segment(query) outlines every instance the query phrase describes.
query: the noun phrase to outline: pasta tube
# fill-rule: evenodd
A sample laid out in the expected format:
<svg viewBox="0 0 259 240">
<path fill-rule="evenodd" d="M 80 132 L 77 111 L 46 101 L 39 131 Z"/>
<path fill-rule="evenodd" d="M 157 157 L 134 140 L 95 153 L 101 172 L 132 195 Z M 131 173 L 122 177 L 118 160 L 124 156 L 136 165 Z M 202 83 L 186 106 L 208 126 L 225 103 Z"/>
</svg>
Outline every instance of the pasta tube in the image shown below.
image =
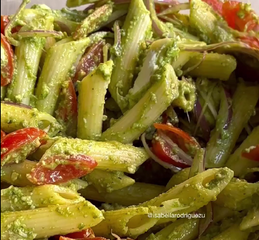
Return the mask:
<svg viewBox="0 0 259 240">
<path fill-rule="evenodd" d="M 237 64 L 236 60 L 233 56 L 215 53 L 207 53 L 207 54 L 203 56 L 203 55 L 204 54 L 200 53 L 195 55 L 188 61 L 186 65 L 184 65 L 183 71 L 195 67 L 193 66 L 197 66 L 192 70 L 187 73 L 187 75 L 194 77 L 203 77 L 213 79 L 217 79 L 225 81 L 227 81 L 232 73 L 236 68 Z"/>
<path fill-rule="evenodd" d="M 164 69 L 163 74 L 161 79 L 153 84 L 145 94 L 133 108 L 132 108 L 111 127 L 103 133 L 102 138 L 104 140 L 113 140 L 124 143 L 131 143 L 141 135 L 148 127 L 154 123 L 157 119 L 170 105 L 179 95 L 178 88 L 178 82 L 179 82 L 171 65 L 167 64 Z"/>
<path fill-rule="evenodd" d="M 203 0 L 193 0 L 192 2 L 191 0 L 190 11 L 190 23 L 191 27 L 197 31 L 198 35 L 202 39 L 207 43 L 215 43 L 227 41 L 231 41 L 232 39 L 232 35 L 225 30 L 225 29 L 221 27 L 220 20 L 214 13 L 212 9 L 207 3 L 202 1 Z"/>
<path fill-rule="evenodd" d="M 195 239 L 195 238 L 198 234 L 199 223 L 199 219 L 179 219 L 161 230 L 155 234 L 151 234 L 146 240 L 162 240 L 166 239 L 173 240 L 188 240 Z"/>
<path fill-rule="evenodd" d="M 85 49 L 91 42 L 91 38 L 85 38 L 81 40 L 77 41 L 72 41 L 69 37 L 67 42 L 63 43 L 59 42 L 49 49 L 43 67 L 36 90 L 36 95 L 37 99 L 36 106 L 39 111 L 45 112 L 53 115 L 55 109 L 62 83 L 65 81 L 74 64 L 79 57 L 83 54 Z"/>
<path fill-rule="evenodd" d="M 238 224 L 235 224 L 233 225 L 215 237 L 211 239 L 214 240 L 226 240 L 230 239 L 241 240 L 248 240 L 249 232 L 250 231 L 241 231 Z"/>
<path fill-rule="evenodd" d="M 259 126 L 257 127 L 255 127 L 250 135 L 246 138 L 235 152 L 231 155 L 226 164 L 226 166 L 233 170 L 235 174 L 235 176 L 241 177 L 247 170 L 249 168 L 259 167 L 259 162 L 250 160 L 243 157 L 242 156 L 242 152 L 251 147 L 251 146 L 255 146 L 259 144 Z"/>
<path fill-rule="evenodd" d="M 115 66 L 109 87 L 109 90 L 113 98 L 122 110 L 128 102 L 125 102 L 125 97 L 128 93 L 133 84 L 133 76 L 137 62 L 140 52 L 140 43 L 146 39 L 150 35 L 151 31 L 151 20 L 149 14 L 149 12 L 146 8 L 142 0 L 133 0 L 130 4 L 127 16 L 122 29 L 126 33 L 122 36 L 121 43 L 121 52 L 116 58 L 114 62 Z"/>
<path fill-rule="evenodd" d="M 77 203 L 77 202 L 84 201 L 84 198 L 80 197 L 77 192 L 67 188 L 54 185 L 42 185 L 44 186 L 31 187 L 17 188 L 19 187 L 10 186 L 9 188 L 1 190 L 1 212 L 10 211 L 15 211 L 31 209 L 43 207 L 46 207 L 50 205 L 61 205 Z"/>
<path fill-rule="evenodd" d="M 244 217 L 240 225 L 240 230 L 244 231 L 247 230 L 251 230 L 251 228 L 258 227 L 259 225 L 259 207 L 257 206 L 258 207 L 254 207 L 248 211 L 247 215 Z"/>
<path fill-rule="evenodd" d="M 36 165 L 36 162 L 27 160 L 17 164 L 12 164 L 4 165 L 2 168 L 1 182 L 5 182 L 16 186 L 23 187 L 28 186 L 32 186 L 33 184 L 28 180 L 27 176 Z M 74 179 L 64 184 L 60 184 L 60 186 L 68 187 L 69 188 L 76 191 L 80 189 L 86 188 L 88 185 L 88 183 L 80 179 Z"/>
<path fill-rule="evenodd" d="M 159 195 L 164 191 L 164 187 L 163 186 L 151 184 L 136 182 L 134 184 L 124 188 L 117 190 L 114 191 L 110 193 L 99 193 L 93 186 L 89 186 L 86 188 L 79 191 L 81 195 L 87 199 L 102 202 L 111 203 L 115 203 L 126 206 L 135 205 L 142 203 L 151 199 Z"/>
<path fill-rule="evenodd" d="M 113 62 L 111 60 L 102 64 L 102 62 L 95 71 L 88 75 L 79 83 L 78 112 L 78 125 L 77 136 L 82 139 L 96 140 L 100 138 L 102 133 L 102 129 L 104 109 L 105 95 L 109 84 L 113 66 Z"/>
<path fill-rule="evenodd" d="M 1 86 L 1 101 L 4 100 L 4 99 L 6 95 L 6 87 Z"/>
<path fill-rule="evenodd" d="M 11 101 L 33 106 L 32 98 L 34 93 L 34 89 L 37 77 L 40 60 L 46 40 L 44 37 L 32 37 L 26 38 L 20 40 L 19 46 L 15 48 L 15 54 L 17 58 L 17 72 L 12 82 L 8 87 L 7 96 Z M 25 9 L 23 12 L 24 15 L 30 15 L 30 18 L 33 19 L 33 24 L 28 23 L 34 29 L 53 30 L 53 24 L 54 18 L 47 14 L 39 14 L 39 11 L 32 9 Z"/>
<path fill-rule="evenodd" d="M 171 63 L 172 59 L 176 58 L 179 51 L 176 45 L 174 40 L 168 38 L 164 38 L 153 42 L 150 47 L 144 60 L 144 62 L 136 80 L 135 79 L 134 85 L 129 91 L 127 95 L 127 99 L 129 103 L 128 109 L 131 109 L 141 98 L 152 84 L 154 81 L 159 80 L 159 77 L 161 77 L 161 70 L 163 70 L 163 66 L 167 63 Z M 122 109 L 123 111 L 127 109 Z"/>
<path fill-rule="evenodd" d="M 230 182 L 226 187 L 218 196 L 216 202 L 215 200 L 215 204 L 233 209 L 238 210 L 238 211 L 248 209 L 254 206 L 254 201 L 255 201 L 259 199 L 259 183 L 249 183 L 244 180 L 235 179 L 235 181 Z"/>
<path fill-rule="evenodd" d="M 1 240 L 22 239 L 32 240 L 34 239 L 48 237 L 56 235 L 64 235 L 68 233 L 82 231 L 80 230 L 86 229 L 95 225 L 99 223 L 103 220 L 103 213 L 88 201 L 84 201 L 75 204 L 52 206 L 37 209 L 20 211 L 14 212 L 6 212 L 1 214 Z"/>
<path fill-rule="evenodd" d="M 135 147 L 128 145 L 123 144 L 116 142 L 100 142 L 88 140 L 74 139 L 64 138 L 60 138 L 46 151 L 41 160 L 43 161 L 47 158 L 54 155 L 72 155 L 83 154 L 91 157 L 96 160 L 98 164 L 96 168 L 103 170 L 115 171 L 119 171 L 131 173 L 135 173 L 135 172 L 140 165 L 148 159 L 148 156 L 144 149 Z"/>
<path fill-rule="evenodd" d="M 237 140 L 241 132 L 246 125 L 253 113 L 256 105 L 259 98 L 259 86 L 247 86 L 241 83 L 240 83 L 235 91 L 231 105 L 229 107 L 228 99 L 223 95 L 215 129 L 212 133 L 206 149 L 206 154 L 205 161 L 206 167 L 218 167 L 223 166 L 228 159 L 235 146 Z M 230 109 L 228 108 L 231 107 L 234 112 L 229 113 Z"/>
<path fill-rule="evenodd" d="M 103 193 L 107 192 L 109 193 L 120 189 L 125 188 L 135 183 L 134 179 L 127 176 L 122 172 L 110 172 L 102 170 L 96 169 L 87 175 L 85 177 L 89 183 L 93 184 L 93 186 L 97 189 L 99 193 Z"/>
<path fill-rule="evenodd" d="M 109 211 L 104 213 L 105 219 L 101 224 L 94 229 L 95 233 L 104 236 L 108 236 L 111 229 L 120 236 L 130 236 L 134 238 L 145 232 L 155 225 L 160 220 L 156 216 L 163 214 L 176 214 L 189 213 L 195 211 L 204 206 L 211 201 L 215 201 L 219 193 L 223 190 L 233 177 L 233 171 L 227 168 L 222 168 L 218 169 L 214 168 L 200 173 L 154 198 L 137 206 L 117 210 Z M 116 220 L 120 215 L 120 221 L 118 225 Z M 171 221 L 174 219 L 169 217 L 166 221 Z"/>
<path fill-rule="evenodd" d="M 166 190 L 168 190 L 173 187 L 185 181 L 189 178 L 190 168 L 187 168 L 183 169 L 177 173 L 173 175 L 169 181 L 166 186 Z"/>
<path fill-rule="evenodd" d="M 182 109 L 186 112 L 188 112 L 192 111 L 195 105 L 196 99 L 196 91 L 195 84 L 190 80 L 183 80 L 179 81 L 179 96 L 173 101 L 172 105 L 176 107 L 176 106 Z"/>
<path fill-rule="evenodd" d="M 91 33 L 99 29 L 103 23 L 107 21 L 111 15 L 113 11 L 113 3 L 109 3 L 102 5 L 103 6 L 97 8 L 83 20 L 80 26 L 79 26 L 73 34 L 73 38 L 76 40 L 81 39 L 86 37 Z"/>
<path fill-rule="evenodd" d="M 36 127 L 42 129 L 48 129 L 48 134 L 49 136 L 53 136 L 57 134 L 62 128 L 55 118 L 48 114 L 39 111 L 35 108 L 29 108 L 9 103 L 2 102 L 1 105 L 1 129 L 4 131 L 8 133 L 20 129 L 28 127 Z"/>
</svg>

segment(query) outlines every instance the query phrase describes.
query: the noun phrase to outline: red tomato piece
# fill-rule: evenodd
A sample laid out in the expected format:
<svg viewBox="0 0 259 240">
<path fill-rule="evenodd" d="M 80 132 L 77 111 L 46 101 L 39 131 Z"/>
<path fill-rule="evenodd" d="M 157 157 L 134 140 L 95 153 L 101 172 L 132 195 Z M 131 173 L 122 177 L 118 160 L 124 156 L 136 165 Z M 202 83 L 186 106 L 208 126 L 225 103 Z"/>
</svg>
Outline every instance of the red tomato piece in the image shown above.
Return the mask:
<svg viewBox="0 0 259 240">
<path fill-rule="evenodd" d="M 13 77 L 14 67 L 13 54 L 13 50 L 5 37 L 1 32 L 1 35 L 1 75 L 1 86 L 5 86 L 11 82 Z M 3 55 L 3 60 L 2 58 Z"/>
<path fill-rule="evenodd" d="M 152 149 L 153 153 L 163 161 L 167 163 L 171 164 L 177 167 L 184 168 L 190 166 L 192 160 L 191 156 L 194 156 L 197 148 L 199 147 L 199 145 L 194 138 L 193 138 L 188 134 L 180 129 L 168 124 L 157 124 L 157 123 L 153 125 L 158 130 L 157 137 L 153 138 L 152 143 Z M 168 138 L 172 140 L 173 144 L 169 143 L 168 140 L 164 139 L 159 131 L 163 131 Z M 178 154 L 175 154 L 173 148 L 178 152 Z M 180 153 L 179 150 L 180 149 L 185 153 Z"/>
<path fill-rule="evenodd" d="M 41 145 L 41 140 L 47 135 L 44 131 L 37 128 L 24 128 L 11 133 L 7 135 L 2 139 L 1 144 L 1 163 L 2 167 L 5 163 L 13 162 L 15 159 L 15 161 L 24 160 L 30 153 L 34 151 Z"/>
<path fill-rule="evenodd" d="M 199 145 L 194 138 L 193 138 L 187 133 L 182 130 L 171 125 L 165 124 L 161 124 L 155 123 L 154 126 L 156 129 L 160 129 L 174 134 L 172 135 L 170 135 L 170 137 L 174 135 L 174 141 L 180 145 L 182 145 L 178 147 L 183 148 L 183 150 L 187 150 L 184 143 L 190 144 L 196 146 L 198 146 Z M 182 140 L 184 141 L 181 141 Z"/>
<path fill-rule="evenodd" d="M 257 145 L 253 147 L 247 151 L 246 150 L 242 152 L 242 156 L 250 160 L 257 161 L 259 162 L 259 145 Z"/>
<path fill-rule="evenodd" d="M 71 79 L 70 81 L 69 79 L 68 86 L 64 86 L 61 92 L 60 97 L 59 103 L 56 112 L 56 118 L 64 124 L 65 124 L 67 130 L 67 134 L 74 137 L 76 136 L 77 126 L 77 98 L 75 88 L 73 83 Z"/>
<path fill-rule="evenodd" d="M 1 132 L 1 142 L 6 135 L 4 131 L 2 129 Z"/>
<path fill-rule="evenodd" d="M 93 230 L 90 228 L 83 230 L 79 232 L 70 233 L 65 235 L 66 236 L 57 236 L 57 239 L 60 239 L 60 237 L 65 237 L 74 239 L 87 238 L 94 238 L 95 236 Z"/>
<path fill-rule="evenodd" d="M 88 174 L 97 166 L 97 162 L 88 156 L 80 154 L 76 155 L 59 155 L 51 156 L 47 158 L 40 161 L 27 177 L 33 183 L 37 185 L 52 184 L 63 183 L 68 181 L 72 179 L 79 178 Z"/>
<path fill-rule="evenodd" d="M 170 148 L 164 141 L 160 140 L 153 139 L 152 144 L 152 152 L 160 159 L 165 162 L 173 165 L 177 167 L 184 168 L 188 167 L 190 166 L 183 161 L 174 157 L 171 152 L 171 150 Z"/>
<path fill-rule="evenodd" d="M 245 31 L 250 31 L 255 29 L 258 25 L 258 19 L 256 19 L 256 14 L 250 8 L 248 4 L 246 4 L 236 1 L 227 1 L 223 3 L 222 10 L 222 14 L 223 18 L 227 21 L 228 25 L 232 28 L 242 32 Z"/>
<path fill-rule="evenodd" d="M 4 34 L 5 27 L 6 27 L 9 22 L 9 20 L 8 16 L 4 15 L 1 15 L 1 33 Z"/>
</svg>

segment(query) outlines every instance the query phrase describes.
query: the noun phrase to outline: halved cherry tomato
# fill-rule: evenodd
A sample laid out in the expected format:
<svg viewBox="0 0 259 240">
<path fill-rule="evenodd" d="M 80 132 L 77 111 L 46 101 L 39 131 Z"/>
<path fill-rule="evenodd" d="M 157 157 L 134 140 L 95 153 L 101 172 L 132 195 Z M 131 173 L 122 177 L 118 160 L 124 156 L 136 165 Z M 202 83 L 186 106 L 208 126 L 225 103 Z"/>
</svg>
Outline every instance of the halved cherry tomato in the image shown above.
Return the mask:
<svg viewBox="0 0 259 240">
<path fill-rule="evenodd" d="M 1 32 L 1 86 L 4 86 L 8 84 L 12 81 L 14 69 L 13 50 L 5 37 Z"/>
<path fill-rule="evenodd" d="M 69 80 L 68 85 L 64 86 L 61 91 L 60 96 L 59 103 L 57 107 L 56 114 L 56 119 L 60 121 L 65 124 L 67 130 L 67 134 L 70 136 L 74 137 L 76 136 L 77 126 L 77 98 L 75 88 L 73 83 L 72 80 Z"/>
<path fill-rule="evenodd" d="M 81 239 L 94 238 L 95 236 L 93 230 L 90 228 L 83 230 L 79 232 L 70 233 L 65 235 L 66 236 L 56 236 L 53 238 L 57 240 L 62 239 L 68 238 L 71 239 Z"/>
<path fill-rule="evenodd" d="M 192 155 L 193 155 L 193 151 L 191 151 L 191 149 L 195 149 L 199 147 L 199 144 L 191 136 L 180 129 L 168 124 L 154 124 L 155 128 L 161 131 L 161 130 L 166 132 L 165 133 L 173 142 L 175 144 L 183 151 L 187 154 L 182 156 L 186 158 L 184 159 L 183 159 L 179 156 L 173 153 L 172 148 L 172 147 L 164 138 L 159 135 L 159 131 L 157 137 L 153 138 L 152 143 L 152 149 L 153 153 L 163 161 L 173 165 L 177 167 L 184 168 L 185 168 L 191 165 L 190 161 L 192 160 L 190 155 Z M 189 156 L 186 157 L 186 155 L 189 155 Z"/>
<path fill-rule="evenodd" d="M 4 131 L 2 129 L 1 132 L 1 142 L 6 135 Z"/>
<path fill-rule="evenodd" d="M 31 172 L 27 177 L 31 182 L 37 185 L 51 184 L 62 183 L 66 182 L 72 179 L 79 178 L 88 174 L 97 166 L 97 162 L 93 159 L 85 155 L 79 154 L 77 155 L 59 155 L 51 156 L 45 159 L 41 159 L 37 164 L 35 168 Z"/>
<path fill-rule="evenodd" d="M 249 5 L 244 3 L 242 3 L 239 1 L 227 1 L 223 2 L 219 0 L 202 0 L 205 2 L 210 5 L 213 9 L 225 19 L 229 26 L 230 27 L 234 29 L 242 32 L 247 31 L 259 31 L 258 17 L 256 17 L 256 13 L 252 10 L 251 10 Z"/>
<path fill-rule="evenodd" d="M 250 8 L 248 4 L 246 4 L 236 1 L 227 1 L 223 3 L 222 10 L 222 14 L 223 18 L 227 21 L 229 26 L 232 28 L 242 32 L 244 31 L 248 31 L 253 30 L 258 26 L 258 19 L 255 18 L 256 14 Z"/>
<path fill-rule="evenodd" d="M 4 165 L 6 163 L 13 162 L 18 160 L 18 158 L 24 158 L 23 160 L 32 152 L 36 150 L 41 144 L 41 140 L 47 135 L 44 131 L 37 128 L 24 128 L 11 133 L 7 135 L 2 139 L 1 144 L 1 165 Z"/>
<path fill-rule="evenodd" d="M 179 145 L 179 147 L 186 151 L 189 150 L 186 148 L 186 144 L 188 145 L 190 144 L 194 146 L 198 146 L 199 145 L 194 138 L 193 138 L 187 133 L 182 130 L 171 125 L 165 124 L 161 124 L 155 123 L 154 126 L 156 129 L 160 129 L 164 131 L 167 131 L 173 134 L 170 134 L 170 137 L 173 137 L 174 142 Z"/>
<path fill-rule="evenodd" d="M 259 162 L 259 144 L 255 146 L 250 149 L 248 150 L 250 151 L 244 151 L 242 152 L 242 156 L 250 160 L 257 161 Z"/>
<path fill-rule="evenodd" d="M 4 34 L 5 27 L 6 27 L 9 22 L 9 20 L 8 16 L 4 15 L 1 15 L 1 33 Z"/>
</svg>

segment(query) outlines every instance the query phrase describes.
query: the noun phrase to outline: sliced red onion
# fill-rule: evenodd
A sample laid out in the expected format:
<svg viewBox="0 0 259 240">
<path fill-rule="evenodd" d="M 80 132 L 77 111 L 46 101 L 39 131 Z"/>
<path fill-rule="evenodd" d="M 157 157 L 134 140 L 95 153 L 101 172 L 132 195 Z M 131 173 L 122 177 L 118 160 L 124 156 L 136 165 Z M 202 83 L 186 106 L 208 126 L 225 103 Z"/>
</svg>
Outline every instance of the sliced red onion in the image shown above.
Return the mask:
<svg viewBox="0 0 259 240">
<path fill-rule="evenodd" d="M 142 134 L 141 139 L 143 145 L 146 151 L 149 156 L 149 157 L 162 166 L 167 169 L 169 169 L 173 172 L 175 172 L 175 173 L 180 171 L 181 169 L 177 167 L 176 167 L 173 165 L 165 162 L 160 159 L 154 154 L 153 153 L 150 149 L 146 141 L 145 134 L 146 133 Z"/>
<path fill-rule="evenodd" d="M 185 162 L 187 165 L 191 166 L 193 161 L 192 157 L 190 156 L 186 153 L 180 148 L 179 149 L 178 145 L 173 142 L 163 131 L 159 130 L 157 130 L 158 135 L 169 145 L 170 149 L 172 149 L 176 150 L 177 154 L 177 155 L 181 161 Z"/>
<path fill-rule="evenodd" d="M 227 117 L 225 124 L 224 123 L 223 129 L 226 130 L 228 129 L 232 119 L 233 115 L 232 100 L 230 93 L 224 88 L 224 93 L 225 101 L 223 101 L 227 104 L 226 108 L 227 106 L 227 112 L 228 110 Z"/>
<path fill-rule="evenodd" d="M 20 103 L 16 103 L 9 101 L 2 101 L 2 103 L 10 105 L 12 105 L 23 108 L 32 109 L 32 107 L 28 105 Z"/>
<path fill-rule="evenodd" d="M 60 39 L 64 37 L 66 37 L 65 36 L 63 32 L 52 31 L 44 30 L 31 30 L 27 31 L 20 31 L 12 35 L 14 36 L 18 36 L 23 38 L 34 37 L 52 37 Z"/>
<path fill-rule="evenodd" d="M 198 99 L 197 100 L 194 107 L 194 117 L 197 123 L 196 129 L 195 130 L 194 134 L 195 136 L 198 128 L 199 127 L 200 127 L 202 131 L 204 139 L 207 141 L 209 140 L 210 134 L 211 129 L 210 126 L 209 122 L 207 120 L 204 115 L 204 111 Z"/>
<path fill-rule="evenodd" d="M 172 6 L 167 8 L 161 12 L 156 15 L 161 16 L 169 14 L 173 14 L 178 12 L 184 10 L 190 9 L 190 3 L 188 2 L 186 3 L 184 3 L 176 4 Z"/>
<path fill-rule="evenodd" d="M 199 226 L 199 239 L 202 235 L 208 228 L 213 221 L 213 212 L 212 203 L 210 202 L 204 207 L 205 209 L 205 218 L 200 219 Z"/>
</svg>

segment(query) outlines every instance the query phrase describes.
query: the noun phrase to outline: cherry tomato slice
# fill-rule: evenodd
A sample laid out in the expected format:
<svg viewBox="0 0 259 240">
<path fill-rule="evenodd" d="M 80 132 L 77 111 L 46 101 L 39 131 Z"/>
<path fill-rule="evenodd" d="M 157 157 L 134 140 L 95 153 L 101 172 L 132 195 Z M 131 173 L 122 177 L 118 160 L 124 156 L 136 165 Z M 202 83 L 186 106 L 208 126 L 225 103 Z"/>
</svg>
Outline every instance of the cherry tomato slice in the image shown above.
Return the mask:
<svg viewBox="0 0 259 240">
<path fill-rule="evenodd" d="M 66 127 L 66 133 L 70 136 L 74 137 L 76 136 L 77 128 L 77 98 L 75 88 L 73 83 L 72 80 L 69 80 L 67 85 L 64 86 L 61 91 L 59 101 L 56 112 L 55 112 L 57 120 L 63 123 Z"/>
<path fill-rule="evenodd" d="M 93 230 L 90 228 L 83 230 L 79 232 L 70 233 L 65 235 L 66 236 L 56 236 L 53 238 L 57 240 L 62 239 L 68 238 L 71 239 L 81 239 L 94 238 L 95 236 Z"/>
<path fill-rule="evenodd" d="M 196 150 L 199 146 L 195 139 L 185 132 L 180 129 L 168 124 L 159 124 L 157 123 L 153 125 L 157 130 L 157 137 L 153 138 L 152 143 L 152 149 L 153 153 L 163 161 L 173 165 L 177 167 L 184 168 L 190 166 L 192 161 L 190 157 L 195 155 Z M 172 140 L 173 143 L 177 145 L 180 149 L 186 153 L 184 156 L 183 153 L 179 152 L 179 149 L 171 149 L 175 146 L 171 144 L 161 135 L 161 131 L 165 132 L 165 135 Z M 173 153 L 178 151 L 178 154 Z"/>
<path fill-rule="evenodd" d="M 25 160 L 28 155 L 34 151 L 41 145 L 41 140 L 47 135 L 44 131 L 37 128 L 24 128 L 11 133 L 7 135 L 2 139 L 1 144 L 1 163 L 2 167 L 5 163 L 14 162 L 16 162 L 20 160 Z"/>
<path fill-rule="evenodd" d="M 185 151 L 187 151 L 186 144 L 188 145 L 199 146 L 199 145 L 194 138 L 193 138 L 187 133 L 182 130 L 171 125 L 165 124 L 161 124 L 155 123 L 154 126 L 156 129 L 160 129 L 168 132 L 171 133 L 170 138 L 173 138 L 174 142 L 179 145 L 179 147 Z"/>
<path fill-rule="evenodd" d="M 247 151 L 246 150 L 242 152 L 242 156 L 250 160 L 257 161 L 259 162 L 259 145 L 257 145 L 253 147 Z"/>
<path fill-rule="evenodd" d="M 9 22 L 9 20 L 8 16 L 4 15 L 1 15 L 1 33 L 4 34 L 5 27 L 6 27 Z"/>
<path fill-rule="evenodd" d="M 32 183 L 37 185 L 52 184 L 63 183 L 76 178 L 79 178 L 88 174 L 97 166 L 97 162 L 91 158 L 85 155 L 79 154 L 77 155 L 59 155 L 51 156 L 45 159 L 41 159 L 40 163 L 37 163 L 36 167 L 32 169 L 31 173 L 26 176 Z"/>
<path fill-rule="evenodd" d="M 248 31 L 253 30 L 258 26 L 258 22 L 255 18 L 255 13 L 250 9 L 248 4 L 246 4 L 236 1 L 227 1 L 223 3 L 222 8 L 222 14 L 223 18 L 227 21 L 230 27 L 239 31 Z"/>
<path fill-rule="evenodd" d="M 6 135 L 4 131 L 2 129 L 1 132 L 1 142 Z"/>
<path fill-rule="evenodd" d="M 13 77 L 14 68 L 13 55 L 13 50 L 5 37 L 1 32 L 1 86 L 5 86 L 11 82 Z"/>
<path fill-rule="evenodd" d="M 183 161 L 178 158 L 178 159 L 172 155 L 170 147 L 165 142 L 160 139 L 160 140 L 153 139 L 152 142 L 152 152 L 160 159 L 165 162 L 173 165 L 177 167 L 184 168 L 188 167 L 190 166 Z"/>
</svg>

